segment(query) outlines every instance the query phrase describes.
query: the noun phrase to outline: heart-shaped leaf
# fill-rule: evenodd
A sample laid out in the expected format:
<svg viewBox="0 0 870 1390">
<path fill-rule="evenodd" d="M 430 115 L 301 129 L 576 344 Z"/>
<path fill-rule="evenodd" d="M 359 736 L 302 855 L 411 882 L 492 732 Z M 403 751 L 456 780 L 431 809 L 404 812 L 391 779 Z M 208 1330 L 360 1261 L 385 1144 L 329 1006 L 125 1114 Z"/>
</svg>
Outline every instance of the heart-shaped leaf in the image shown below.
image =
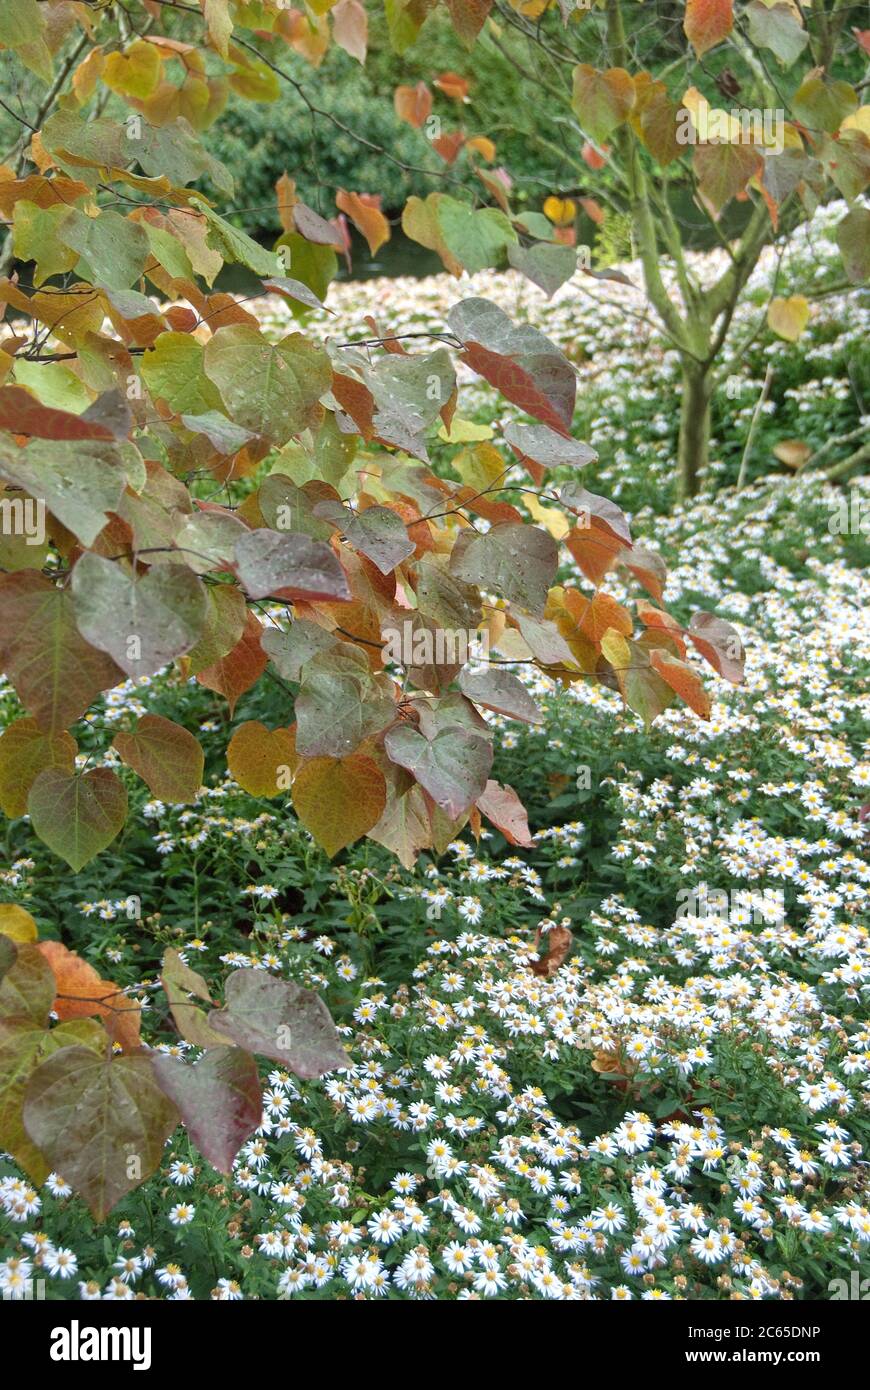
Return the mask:
<svg viewBox="0 0 870 1390">
<path fill-rule="evenodd" d="M 389 730 L 385 738 L 385 748 L 391 760 L 411 772 L 433 801 L 455 819 L 464 815 L 484 791 L 493 757 L 493 747 L 486 737 L 458 726 L 440 730 L 430 742 L 409 725 L 401 725 Z"/>
<path fill-rule="evenodd" d="M 25 1132 L 55 1170 L 63 1173 L 88 1206 L 95 1220 L 101 1223 L 118 1202 L 157 1169 L 163 1157 L 165 1141 L 178 1123 L 178 1111 L 157 1083 L 148 1054 L 126 1054 L 106 1059 L 85 1046 L 66 1046 L 41 1063 L 32 1074 L 25 1095 L 23 1114 Z"/>
<path fill-rule="evenodd" d="M 350 1061 L 342 1046 L 334 1024 L 325 1005 L 316 994 L 289 981 L 276 978 L 263 971 L 240 969 L 231 975 L 226 986 L 224 1007 L 208 1016 L 210 1025 L 243 1048 L 278 1061 L 302 1078 L 311 1079 L 334 1069 L 350 1067 Z"/>
<path fill-rule="evenodd" d="M 293 806 L 301 822 L 330 857 L 368 832 L 380 819 L 386 806 L 386 784 L 383 774 L 372 759 L 358 754 L 344 759 L 316 758 L 302 764 L 293 783 Z"/>
<path fill-rule="evenodd" d="M 79 775 L 55 768 L 49 768 L 39 774 L 32 785 L 28 799 L 28 809 L 35 833 L 51 850 L 62 858 L 77 872 L 111 843 L 124 826 L 127 814 L 127 795 L 123 784 L 111 770 L 101 767 Z"/>
<path fill-rule="evenodd" d="M 261 1087 L 256 1062 L 250 1053 L 238 1047 L 223 1046 L 211 1048 L 193 1066 L 169 1055 L 152 1054 L 151 1059 L 159 1087 L 179 1111 L 193 1143 L 212 1166 L 222 1173 L 230 1174 L 237 1151 L 262 1121 Z"/>
<path fill-rule="evenodd" d="M 204 631 L 207 609 L 205 590 L 200 580 L 188 567 L 172 564 L 158 565 L 140 577 L 135 577 L 111 561 L 92 552 L 86 552 L 73 568 L 72 588 L 79 631 L 93 645 L 110 654 L 117 665 L 131 677 L 151 675 L 192 648 Z"/>
<path fill-rule="evenodd" d="M 119 732 L 112 745 L 127 765 L 142 777 L 155 797 L 170 803 L 183 803 L 195 800 L 202 784 L 204 761 L 203 750 L 195 737 L 180 725 L 159 715 L 147 714 L 139 719 L 133 732 Z"/>
</svg>

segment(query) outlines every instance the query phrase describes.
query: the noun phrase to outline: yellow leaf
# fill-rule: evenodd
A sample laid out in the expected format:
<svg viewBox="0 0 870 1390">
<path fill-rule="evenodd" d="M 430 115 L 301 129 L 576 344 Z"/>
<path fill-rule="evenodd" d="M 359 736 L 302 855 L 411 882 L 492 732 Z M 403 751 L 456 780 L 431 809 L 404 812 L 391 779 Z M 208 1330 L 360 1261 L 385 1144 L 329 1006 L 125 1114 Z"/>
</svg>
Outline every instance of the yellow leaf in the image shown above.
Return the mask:
<svg viewBox="0 0 870 1390">
<path fill-rule="evenodd" d="M 551 195 L 544 201 L 543 210 L 547 218 L 556 225 L 561 226 L 573 224 L 576 212 L 576 204 L 570 199 L 564 199 Z"/>
<path fill-rule="evenodd" d="M 162 61 L 160 52 L 156 46 L 144 40 L 137 40 L 124 53 L 114 52 L 107 55 L 102 74 L 103 83 L 118 94 L 144 100 L 154 94 L 162 74 Z"/>
<path fill-rule="evenodd" d="M 614 628 L 608 628 L 601 637 L 600 642 L 602 653 L 615 670 L 622 671 L 629 667 L 631 663 L 631 652 L 625 637 Z"/>
<path fill-rule="evenodd" d="M 16 942 L 32 942 L 37 940 L 38 934 L 37 924 L 31 914 L 21 907 L 14 904 L 0 904 L 0 933 Z"/>
<path fill-rule="evenodd" d="M 843 121 L 840 128 L 841 133 L 847 130 L 854 129 L 859 131 L 870 137 L 870 105 L 863 105 L 855 112 Z"/>
<path fill-rule="evenodd" d="M 439 427 L 438 437 L 449 444 L 461 444 L 493 439 L 494 431 L 491 426 L 464 419 L 455 415 L 448 431 L 443 425 Z"/>
<path fill-rule="evenodd" d="M 295 746 L 295 736 L 287 727 L 269 731 L 260 721 L 247 721 L 236 730 L 227 748 L 227 763 L 232 776 L 241 787 L 253 795 L 271 797 L 289 789 L 291 779 L 298 762 Z"/>
<path fill-rule="evenodd" d="M 809 320 L 810 314 L 810 305 L 804 296 L 796 295 L 786 299 L 782 298 L 773 299 L 768 309 L 767 322 L 771 330 L 786 341 L 795 342 L 800 338 Z"/>
<path fill-rule="evenodd" d="M 570 528 L 570 523 L 565 515 L 553 508 L 544 507 L 536 496 L 530 494 L 523 499 L 529 511 L 536 521 L 540 522 L 558 542 L 566 535 Z"/>
<path fill-rule="evenodd" d="M 204 14 L 210 38 L 215 48 L 222 57 L 226 58 L 228 53 L 228 43 L 233 30 L 233 20 L 229 13 L 229 0 L 205 0 Z"/>
<path fill-rule="evenodd" d="M 325 757 L 311 759 L 302 764 L 294 782 L 293 805 L 299 819 L 330 857 L 365 834 L 377 824 L 384 812 L 386 801 L 386 783 L 383 775 L 373 759 L 356 754 L 342 760 Z"/>
</svg>

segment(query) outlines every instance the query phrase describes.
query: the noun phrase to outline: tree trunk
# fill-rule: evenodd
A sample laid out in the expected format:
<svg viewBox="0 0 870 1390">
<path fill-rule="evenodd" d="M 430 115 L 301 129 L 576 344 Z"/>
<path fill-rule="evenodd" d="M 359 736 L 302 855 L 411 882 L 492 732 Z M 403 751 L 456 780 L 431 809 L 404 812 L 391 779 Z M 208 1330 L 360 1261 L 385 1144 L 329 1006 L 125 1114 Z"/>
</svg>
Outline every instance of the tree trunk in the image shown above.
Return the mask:
<svg viewBox="0 0 870 1390">
<path fill-rule="evenodd" d="M 695 496 L 707 467 L 710 429 L 712 384 L 708 370 L 700 367 L 693 359 L 684 363 L 678 450 L 678 496 L 682 500 Z"/>
</svg>

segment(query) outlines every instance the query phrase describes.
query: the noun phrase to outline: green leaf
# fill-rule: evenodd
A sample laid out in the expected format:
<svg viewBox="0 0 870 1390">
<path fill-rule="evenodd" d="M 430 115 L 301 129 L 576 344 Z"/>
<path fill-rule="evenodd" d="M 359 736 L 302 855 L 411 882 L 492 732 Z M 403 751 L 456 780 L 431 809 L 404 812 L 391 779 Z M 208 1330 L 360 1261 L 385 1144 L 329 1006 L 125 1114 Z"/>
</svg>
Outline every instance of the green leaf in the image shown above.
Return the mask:
<svg viewBox="0 0 870 1390">
<path fill-rule="evenodd" d="M 756 47 L 770 49 L 785 68 L 790 67 L 798 58 L 809 40 L 809 35 L 803 28 L 796 14 L 788 4 L 780 3 L 769 6 L 760 0 L 752 0 L 744 12 L 748 25 L 750 42 Z"/>
<path fill-rule="evenodd" d="M 848 278 L 854 283 L 860 283 L 870 277 L 870 209 L 859 207 L 850 211 L 837 226 L 836 237 Z"/>
<path fill-rule="evenodd" d="M 78 561 L 73 570 L 72 587 L 77 622 L 82 635 L 95 646 L 108 653 L 129 677 L 151 675 L 192 648 L 203 633 L 207 608 L 204 586 L 197 576 L 184 566 L 169 564 L 157 565 L 141 577 L 132 576 L 118 564 L 88 551 Z"/>
<path fill-rule="evenodd" d="M 453 820 L 465 815 L 485 789 L 493 757 L 493 747 L 488 739 L 468 729 L 456 726 L 440 730 L 430 742 L 409 725 L 399 725 L 389 730 L 385 737 L 385 748 L 390 760 L 411 772 L 422 787 Z"/>
<path fill-rule="evenodd" d="M 221 254 L 226 263 L 241 263 L 255 274 L 264 277 L 279 275 L 283 267 L 278 257 L 261 246 L 243 231 L 235 227 L 199 198 L 191 197 L 190 204 L 206 219 L 209 229 L 207 244 Z"/>
<path fill-rule="evenodd" d="M 204 350 L 201 344 L 187 334 L 169 332 L 160 335 L 141 359 L 141 374 L 151 395 L 155 400 L 162 399 L 177 414 L 197 416 L 220 413 L 223 402 L 217 388 L 204 372 Z"/>
<path fill-rule="evenodd" d="M 28 810 L 35 833 L 55 853 L 62 858 L 77 872 L 106 848 L 118 836 L 126 821 L 128 804 L 126 790 L 116 774 L 107 768 L 96 768 L 79 776 L 54 767 L 40 773 L 33 782 L 28 799 Z"/>
<path fill-rule="evenodd" d="M 262 516 L 272 530 L 305 534 L 315 540 L 328 540 L 334 529 L 326 520 L 318 519 L 313 512 L 314 504 L 327 495 L 338 505 L 337 495 L 333 491 L 314 479 L 312 487 L 299 486 L 287 476 L 279 472 L 273 472 L 264 479 L 259 488 L 257 499 Z"/>
<path fill-rule="evenodd" d="M 238 1047 L 223 1046 L 210 1048 L 193 1066 L 169 1055 L 152 1054 L 151 1060 L 158 1083 L 163 1092 L 178 1109 L 191 1140 L 210 1164 L 219 1171 L 228 1174 L 232 1171 L 233 1161 L 241 1146 L 262 1121 L 261 1087 L 256 1062 L 252 1055 Z"/>
<path fill-rule="evenodd" d="M 221 192 L 230 197 L 233 193 L 233 179 L 224 166 L 208 153 L 201 138 L 184 118 L 180 117 L 162 126 L 152 126 L 143 118 L 135 116 L 123 123 L 109 117 L 99 117 L 90 121 L 71 110 L 60 110 L 50 117 L 41 133 L 46 148 L 56 155 L 60 163 L 76 171 L 89 166 L 125 172 L 134 161 L 138 163 L 146 175 L 152 177 L 166 176 L 173 184 L 184 186 L 206 175 Z"/>
<path fill-rule="evenodd" d="M 0 1019 L 25 1019 L 41 1028 L 47 1027 L 50 1012 L 54 1003 L 56 991 L 54 975 L 49 964 L 36 945 L 31 943 L 13 943 L 5 935 L 0 942 L 8 958 L 10 945 L 13 951 L 13 960 L 0 979 Z"/>
<path fill-rule="evenodd" d="M 196 644 L 190 651 L 185 660 L 191 674 L 196 675 L 200 672 L 213 667 L 235 649 L 242 637 L 245 627 L 247 612 L 244 596 L 236 585 L 208 585 L 206 593 L 206 613 L 204 627 Z"/>
<path fill-rule="evenodd" d="M 545 292 L 548 299 L 574 275 L 577 263 L 576 249 L 570 245 L 541 243 L 530 247 L 512 246 L 507 249 L 510 265 Z"/>
<path fill-rule="evenodd" d="M 329 545 L 298 532 L 280 532 L 262 528 L 248 532 L 236 543 L 235 558 L 239 578 L 249 595 L 255 599 L 278 593 L 295 599 L 322 600 L 349 600 L 351 595 L 346 576 L 334 551 Z"/>
<path fill-rule="evenodd" d="M 416 42 L 422 26 L 431 10 L 435 7 L 437 0 L 384 0 L 385 15 L 390 40 L 393 50 L 400 55 Z"/>
<path fill-rule="evenodd" d="M 298 618 L 286 630 L 271 626 L 265 630 L 261 639 L 261 646 L 273 662 L 280 675 L 286 680 L 299 682 L 304 664 L 317 653 L 335 647 L 338 640 L 333 635 L 313 622 Z M 0 753 L 2 753 L 2 739 L 0 739 Z"/>
<path fill-rule="evenodd" d="M 215 450 L 224 455 L 233 455 L 256 437 L 255 433 L 238 425 L 215 409 L 201 414 L 186 413 L 181 416 L 183 425 L 192 432 L 206 437 Z"/>
<path fill-rule="evenodd" d="M 147 234 L 141 225 L 111 210 L 102 209 L 97 216 L 92 217 L 72 207 L 57 230 L 61 243 L 78 252 L 77 274 L 94 285 L 116 290 L 128 290 L 141 278 L 150 250 Z"/>
<path fill-rule="evenodd" d="M 628 116 L 635 102 L 634 82 L 628 72 L 622 68 L 613 68 L 606 71 L 599 71 L 587 64 L 580 64 L 574 69 L 572 106 L 585 132 L 597 143 L 601 144 Z"/>
<path fill-rule="evenodd" d="M 83 1019 L 63 1023 L 50 1030 L 28 1019 L 18 1017 L 0 1021 L 0 1142 L 36 1185 L 41 1185 L 52 1169 L 26 1133 L 23 1121 L 23 1105 L 28 1083 L 35 1068 L 48 1056 L 62 1048 L 78 1043 L 97 1051 L 105 1051 L 108 1044 L 106 1032 L 95 1020 Z"/>
<path fill-rule="evenodd" d="M 226 1046 L 226 1040 L 209 1026 L 205 1011 L 192 1002 L 191 996 L 212 1004 L 207 985 L 200 975 L 185 964 L 180 955 L 174 948 L 168 948 L 165 953 L 161 973 L 161 982 L 168 1001 L 172 1016 L 181 1037 L 193 1045 L 205 1048 Z"/>
<path fill-rule="evenodd" d="M 545 425 L 523 425 L 510 422 L 503 428 L 504 437 L 521 460 L 529 459 L 545 468 L 564 466 L 581 467 L 597 460 L 598 454 L 588 445 L 571 437 L 566 437 Z"/>
<path fill-rule="evenodd" d="M 339 503 L 321 502 L 314 506 L 314 516 L 328 518 L 345 536 L 348 542 L 369 559 L 383 574 L 388 575 L 404 560 L 414 553 L 415 545 L 409 538 L 406 526 L 396 512 L 385 506 L 373 506 L 356 513 Z"/>
<path fill-rule="evenodd" d="M 492 208 L 474 210 L 470 206 L 444 194 L 437 203 L 437 218 L 440 234 L 449 251 L 470 274 L 502 264 L 507 249 L 517 242 L 517 236 L 509 219 L 501 210 Z"/>
<path fill-rule="evenodd" d="M 82 716 L 99 692 L 118 684 L 119 668 L 101 651 L 88 644 L 79 633 L 72 594 L 33 572 L 0 576 L 0 667 L 4 670 L 26 708 L 45 732 L 56 735 Z"/>
<path fill-rule="evenodd" d="M 218 329 L 205 347 L 204 372 L 218 389 L 229 414 L 236 423 L 264 435 L 275 443 L 281 444 L 317 422 L 320 397 L 331 387 L 332 371 L 327 354 L 299 334 L 291 335 L 273 345 L 254 327 L 244 324 L 234 324 Z"/>
<path fill-rule="evenodd" d="M 151 1058 L 144 1054 L 125 1054 L 107 1059 L 80 1045 L 63 1048 L 37 1067 L 28 1083 L 23 1112 L 25 1131 L 54 1169 L 63 1173 L 76 1192 L 83 1197 L 96 1221 L 102 1222 L 115 1205 L 161 1165 L 165 1142 L 178 1123 L 178 1110 L 162 1091 L 153 1072 Z"/>
<path fill-rule="evenodd" d="M 38 287 L 51 276 L 64 273 L 73 269 L 78 259 L 78 252 L 65 245 L 59 235 L 59 226 L 67 218 L 69 209 L 63 204 L 42 208 L 24 199 L 18 199 L 14 208 L 13 250 L 16 258 L 22 261 L 34 260 L 36 264 L 33 275 L 34 284 Z"/>
<path fill-rule="evenodd" d="M 231 974 L 226 987 L 224 1008 L 209 1015 L 209 1022 L 216 1030 L 247 1050 L 280 1062 L 301 1078 L 311 1079 L 334 1069 L 350 1067 L 351 1063 L 341 1044 L 337 1031 L 326 1007 L 316 994 L 289 981 L 278 979 L 263 971 L 241 969 Z"/>
<path fill-rule="evenodd" d="M 289 250 L 289 257 L 282 258 L 282 265 L 292 269 L 294 279 L 313 294 L 318 302 L 322 303 L 326 296 L 328 288 L 338 271 L 338 257 L 333 246 L 309 241 L 297 232 L 283 234 L 275 243 L 276 251 L 283 247 Z M 293 297 L 293 281 L 272 273 L 271 280 L 282 290 Z M 301 302 L 309 307 L 303 298 Z"/>
<path fill-rule="evenodd" d="M 629 655 L 627 667 L 617 675 L 627 706 L 640 715 L 647 730 L 659 714 L 676 703 L 676 696 L 673 690 L 651 666 L 649 654 L 635 642 L 629 641 L 627 645 Z"/>
<path fill-rule="evenodd" d="M 127 483 L 119 452 L 114 444 L 97 440 L 70 440 L 34 439 L 23 449 L 13 444 L 9 437 L 0 435 L 0 477 L 44 503 L 47 509 L 86 546 L 93 543 L 108 521 L 107 512 L 116 510 Z"/>
<path fill-rule="evenodd" d="M 459 678 L 460 690 L 473 702 L 508 718 L 538 724 L 543 720 L 541 711 L 521 680 L 510 672 L 497 669 L 491 669 L 475 672 L 463 670 Z"/>
<path fill-rule="evenodd" d="M 172 278 L 194 281 L 195 277 L 194 269 L 187 251 L 179 239 L 163 227 L 155 226 L 146 221 L 142 224 L 147 235 L 151 254 Z"/>
<path fill-rule="evenodd" d="M 432 353 L 423 355 L 387 354 L 372 368 L 362 354 L 342 357 L 342 367 L 353 366 L 373 397 L 375 406 L 372 417 L 372 429 L 377 437 L 427 461 L 428 457 L 424 436 L 427 429 L 434 424 L 455 390 L 455 371 L 449 354 L 443 347 Z"/>
<path fill-rule="evenodd" d="M 840 80 L 831 81 L 817 76 L 810 76 L 801 85 L 792 98 L 792 108 L 795 115 L 812 130 L 819 130 L 834 134 L 838 131 L 844 119 L 858 108 L 858 97 L 854 88 L 847 82 Z"/>
<path fill-rule="evenodd" d="M 46 83 L 51 81 L 53 71 L 51 53 L 46 42 L 47 27 L 43 7 L 35 0 L 15 0 L 15 4 L 4 4 L 0 10 L 0 46 L 13 49 L 25 65 Z"/>
<path fill-rule="evenodd" d="M 297 751 L 301 757 L 345 757 L 352 753 L 364 739 L 383 730 L 395 717 L 395 703 L 390 693 L 391 684 L 386 677 L 375 677 L 364 654 L 347 642 L 331 649 L 315 654 L 306 661 L 302 675 L 302 685 L 295 702 L 297 725 Z"/>
<path fill-rule="evenodd" d="M 248 531 L 243 522 L 231 512 L 216 510 L 207 512 L 199 511 L 186 518 L 174 533 L 173 542 L 179 552 L 179 558 L 198 575 L 218 570 L 227 570 L 231 568 L 236 544 Z"/>
<path fill-rule="evenodd" d="M 555 577 L 558 564 L 558 545 L 544 529 L 522 523 L 505 523 L 491 528 L 487 533 L 478 533 L 469 528 L 461 533 L 454 546 L 450 561 L 451 572 L 459 579 L 494 593 L 538 616 L 542 616 L 549 588 Z"/>
</svg>

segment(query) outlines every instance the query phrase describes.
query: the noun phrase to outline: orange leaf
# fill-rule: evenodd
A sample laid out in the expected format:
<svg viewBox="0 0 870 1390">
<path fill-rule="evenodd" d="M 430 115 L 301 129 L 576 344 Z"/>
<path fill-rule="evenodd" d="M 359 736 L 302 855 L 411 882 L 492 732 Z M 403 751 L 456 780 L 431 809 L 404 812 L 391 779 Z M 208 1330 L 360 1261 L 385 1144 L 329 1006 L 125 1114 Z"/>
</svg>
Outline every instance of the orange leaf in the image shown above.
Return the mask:
<svg viewBox="0 0 870 1390">
<path fill-rule="evenodd" d="M 447 71 L 435 78 L 433 84 L 446 96 L 450 99 L 462 103 L 467 99 L 470 85 L 467 79 L 452 71 Z"/>
<path fill-rule="evenodd" d="M 421 81 L 414 87 L 401 85 L 394 90 L 394 107 L 399 118 L 416 128 L 420 128 L 431 113 L 433 101 L 431 92 L 425 83 Z"/>
<path fill-rule="evenodd" d="M 245 627 L 241 638 L 229 653 L 211 666 L 197 672 L 196 678 L 199 683 L 226 697 L 232 714 L 239 697 L 254 685 L 266 667 L 268 660 L 260 645 L 262 626 L 254 614 L 248 609 Z"/>
<path fill-rule="evenodd" d="M 276 191 L 279 217 L 283 230 L 288 233 L 295 232 L 295 221 L 293 209 L 299 200 L 296 191 L 296 182 L 285 171 L 276 182 Z"/>
<path fill-rule="evenodd" d="M 650 663 L 653 668 L 662 678 L 699 717 L 707 721 L 710 717 L 711 703 L 710 697 L 697 673 L 687 664 L 663 650 L 657 647 L 650 652 Z"/>
<path fill-rule="evenodd" d="M 687 0 L 686 10 L 683 28 L 698 57 L 702 57 L 706 52 L 727 37 L 733 26 L 733 0 Z"/>
<path fill-rule="evenodd" d="M 565 538 L 565 544 L 584 575 L 597 585 L 614 565 L 623 548 L 623 543 L 593 525 L 589 527 L 577 527 L 572 529 Z"/>
<path fill-rule="evenodd" d="M 600 151 L 588 141 L 584 143 L 581 152 L 581 157 L 591 170 L 597 171 L 602 168 L 607 162 L 606 153 Z"/>
<path fill-rule="evenodd" d="M 455 131 L 441 136 L 432 142 L 433 147 L 441 158 L 449 165 L 454 163 L 465 141 L 465 137 L 463 131 Z"/>
<path fill-rule="evenodd" d="M 631 615 L 617 600 L 605 593 L 597 593 L 589 599 L 575 590 L 566 591 L 565 606 L 576 620 L 580 631 L 594 642 L 599 642 L 608 628 L 614 628 L 624 636 L 631 636 L 633 629 Z"/>
<path fill-rule="evenodd" d="M 382 245 L 391 238 L 390 227 L 385 215 L 379 210 L 380 198 L 373 195 L 362 195 L 340 189 L 336 196 L 336 204 L 350 219 L 367 242 L 373 257 Z"/>
<path fill-rule="evenodd" d="M 498 782 L 490 779 L 487 783 L 483 794 L 478 798 L 477 807 L 505 837 L 510 844 L 528 848 L 533 844 L 529 829 L 526 810 L 513 788 L 508 785 L 501 786 Z"/>
<path fill-rule="evenodd" d="M 494 142 L 487 137 L 483 136 L 476 136 L 468 139 L 466 143 L 466 149 L 472 149 L 481 154 L 486 161 L 491 163 L 495 160 L 497 152 Z"/>
<path fill-rule="evenodd" d="M 103 1018 L 109 1036 L 126 1051 L 138 1049 L 141 1012 L 140 1005 L 123 994 L 115 984 L 104 980 L 89 963 L 57 941 L 38 942 L 38 949 L 47 961 L 55 977 L 57 993 L 53 1008 L 60 1022 L 97 1015 Z"/>
</svg>

